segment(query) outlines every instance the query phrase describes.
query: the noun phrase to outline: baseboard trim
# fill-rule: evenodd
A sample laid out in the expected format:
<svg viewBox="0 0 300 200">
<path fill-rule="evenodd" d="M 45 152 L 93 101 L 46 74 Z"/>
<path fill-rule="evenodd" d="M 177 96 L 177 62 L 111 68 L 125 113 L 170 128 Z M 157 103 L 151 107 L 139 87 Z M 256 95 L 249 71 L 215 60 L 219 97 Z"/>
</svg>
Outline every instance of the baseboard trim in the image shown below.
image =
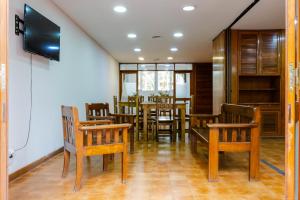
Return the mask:
<svg viewBox="0 0 300 200">
<path fill-rule="evenodd" d="M 9 175 L 9 182 L 10 182 L 23 175 L 35 168 L 44 162 L 45 162 L 50 159 L 62 152 L 63 152 L 64 148 L 62 147 L 58 149 L 41 158 L 26 166 Z"/>
</svg>

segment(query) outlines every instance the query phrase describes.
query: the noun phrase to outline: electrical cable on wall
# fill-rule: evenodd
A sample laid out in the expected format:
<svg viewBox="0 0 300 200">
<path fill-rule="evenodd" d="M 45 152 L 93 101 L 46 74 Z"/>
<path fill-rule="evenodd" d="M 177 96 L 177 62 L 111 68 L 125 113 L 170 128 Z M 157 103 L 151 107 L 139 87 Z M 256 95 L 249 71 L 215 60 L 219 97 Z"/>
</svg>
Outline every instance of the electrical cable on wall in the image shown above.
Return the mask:
<svg viewBox="0 0 300 200">
<path fill-rule="evenodd" d="M 32 54 L 30 54 L 30 111 L 29 116 L 28 129 L 26 141 L 25 143 L 22 147 L 15 149 L 15 152 L 19 151 L 25 148 L 28 144 L 30 136 L 31 131 L 31 127 L 32 111 L 32 98 L 33 100 L 32 93 L 33 93 L 32 90 L 32 84 L 33 86 L 32 81 L 33 83 L 32 79 L 33 63 Z"/>
</svg>

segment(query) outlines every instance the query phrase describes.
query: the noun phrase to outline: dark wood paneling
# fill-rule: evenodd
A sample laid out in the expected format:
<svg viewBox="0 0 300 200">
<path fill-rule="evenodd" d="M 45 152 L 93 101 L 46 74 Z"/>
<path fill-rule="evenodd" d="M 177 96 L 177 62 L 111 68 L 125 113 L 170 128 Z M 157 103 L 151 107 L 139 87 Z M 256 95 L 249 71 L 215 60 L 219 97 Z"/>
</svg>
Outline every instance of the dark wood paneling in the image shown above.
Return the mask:
<svg viewBox="0 0 300 200">
<path fill-rule="evenodd" d="M 226 35 L 225 31 L 222 31 L 213 41 L 213 70 L 212 74 L 213 80 L 213 114 L 217 115 L 221 113 L 221 105 L 225 103 L 226 101 L 226 91 L 227 93 L 226 86 L 226 51 L 225 53 L 226 45 Z"/>
<path fill-rule="evenodd" d="M 192 93 L 194 96 L 194 111 L 195 113 L 204 114 L 211 114 L 212 112 L 212 63 L 197 63 L 193 65 L 193 80 L 194 84 Z"/>
</svg>

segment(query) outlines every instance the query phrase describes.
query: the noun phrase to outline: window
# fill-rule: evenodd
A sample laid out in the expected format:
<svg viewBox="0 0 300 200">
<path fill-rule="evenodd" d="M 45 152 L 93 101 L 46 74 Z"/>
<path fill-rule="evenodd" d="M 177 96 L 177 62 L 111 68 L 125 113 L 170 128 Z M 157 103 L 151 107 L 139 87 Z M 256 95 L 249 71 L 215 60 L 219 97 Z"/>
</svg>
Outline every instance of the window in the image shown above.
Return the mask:
<svg viewBox="0 0 300 200">
<path fill-rule="evenodd" d="M 138 79 L 139 91 L 155 91 L 155 71 L 139 71 Z"/>
<path fill-rule="evenodd" d="M 162 91 L 170 93 L 173 89 L 173 73 L 175 72 L 171 71 L 158 71 L 158 91 Z"/>
</svg>

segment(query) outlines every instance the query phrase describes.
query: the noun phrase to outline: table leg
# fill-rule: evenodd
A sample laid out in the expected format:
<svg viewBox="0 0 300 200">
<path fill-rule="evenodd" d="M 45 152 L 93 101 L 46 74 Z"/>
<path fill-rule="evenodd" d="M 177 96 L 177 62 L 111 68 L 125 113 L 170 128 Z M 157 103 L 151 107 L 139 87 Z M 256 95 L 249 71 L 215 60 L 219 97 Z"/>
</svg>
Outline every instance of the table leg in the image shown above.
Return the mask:
<svg viewBox="0 0 300 200">
<path fill-rule="evenodd" d="M 185 135 L 186 123 L 185 118 L 186 112 L 185 107 L 181 108 L 180 107 L 181 113 L 181 136 L 183 141 L 185 141 Z"/>
<path fill-rule="evenodd" d="M 145 139 L 147 137 L 145 137 L 147 133 L 147 129 L 148 131 L 147 126 L 148 128 L 147 122 L 148 120 L 147 119 L 148 113 L 147 115 L 148 111 L 148 108 L 146 107 L 144 107 L 143 118 L 143 131 L 142 136 L 143 138 L 141 139 Z"/>
<path fill-rule="evenodd" d="M 134 133 L 135 135 L 134 126 L 134 117 L 130 117 L 130 122 L 132 125 L 132 126 L 129 131 L 130 139 L 130 153 L 134 153 Z"/>
</svg>

